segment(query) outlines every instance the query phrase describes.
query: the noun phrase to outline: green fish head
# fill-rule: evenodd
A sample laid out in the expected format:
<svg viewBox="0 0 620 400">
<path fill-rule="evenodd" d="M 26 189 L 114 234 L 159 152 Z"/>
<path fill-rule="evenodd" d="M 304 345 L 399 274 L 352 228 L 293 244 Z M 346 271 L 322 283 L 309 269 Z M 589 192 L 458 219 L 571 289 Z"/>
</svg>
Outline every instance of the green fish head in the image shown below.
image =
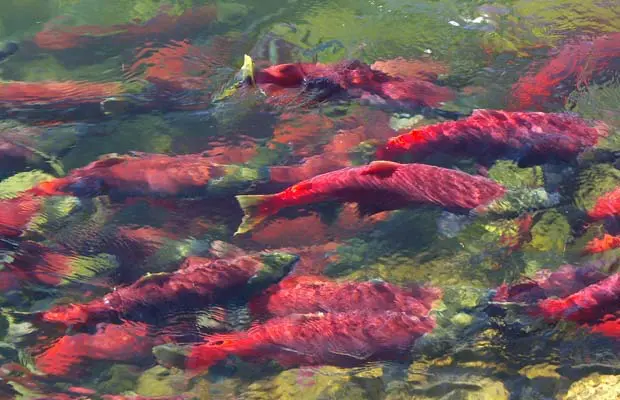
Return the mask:
<svg viewBox="0 0 620 400">
<path fill-rule="evenodd" d="M 263 287 L 276 282 L 288 274 L 299 259 L 299 256 L 293 254 L 275 251 L 275 252 L 262 253 L 260 256 L 263 265 L 259 271 L 250 279 L 249 283 L 255 286 Z"/>
</svg>

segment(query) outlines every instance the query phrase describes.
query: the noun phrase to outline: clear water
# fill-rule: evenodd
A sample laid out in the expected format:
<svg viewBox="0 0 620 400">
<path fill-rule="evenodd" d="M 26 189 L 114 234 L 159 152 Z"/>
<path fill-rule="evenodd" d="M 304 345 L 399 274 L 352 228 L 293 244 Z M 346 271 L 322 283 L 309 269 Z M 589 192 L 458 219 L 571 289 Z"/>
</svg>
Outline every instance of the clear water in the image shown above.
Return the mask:
<svg viewBox="0 0 620 400">
<path fill-rule="evenodd" d="M 37 183 L 70 173 L 110 153 L 140 152 L 179 155 L 201 153 L 216 164 L 236 167 L 208 184 L 211 196 L 138 197 L 130 186 L 128 197 L 94 196 L 88 187 L 74 196 L 49 196 L 21 231 L 1 230 L 0 398 L 82 399 L 119 398 L 279 399 L 620 399 L 619 327 L 605 335 L 592 328 L 603 322 L 547 321 L 530 313 L 523 301 L 493 302 L 493 293 L 501 285 L 527 281 L 566 265 L 594 265 L 604 274 L 617 274 L 618 249 L 585 255 L 582 250 L 591 239 L 618 233 L 617 220 L 594 221 L 585 214 L 600 196 L 620 185 L 616 159 L 620 118 L 620 4 L 616 1 L 573 0 L 439 1 L 225 1 L 210 3 L 199 0 L 3 0 L 0 5 L 0 188 L 2 225 L 17 212 L 6 204 Z M 297 207 L 277 214 L 248 234 L 233 236 L 243 215 L 233 195 L 277 192 L 292 183 L 331 170 L 372 161 L 376 144 L 409 129 L 443 121 L 447 112 L 464 116 L 480 108 L 572 113 L 608 124 L 610 136 L 580 160 L 521 168 L 506 160 L 482 168 L 469 158 L 439 157 L 429 162 L 475 174 L 480 172 L 512 188 L 526 191 L 541 187 L 562 194 L 562 202 L 556 207 L 493 220 L 448 215 L 435 208 L 410 208 L 359 218 L 354 205 Z M 277 251 L 300 256 L 291 275 L 322 276 L 341 283 L 380 280 L 405 288 L 423 284 L 442 292 L 429 314 L 436 327 L 407 346 L 393 346 L 391 356 L 373 356 L 373 346 L 355 346 L 348 327 L 317 345 L 347 362 L 306 362 L 311 357 L 298 348 L 276 343 L 255 348 L 251 358 L 237 353 L 200 372 L 189 371 L 178 357 L 214 334 L 251 331 L 270 318 L 246 307 L 268 285 L 241 285 L 208 301 L 181 298 L 107 321 L 70 327 L 42 322 L 39 313 L 66 304 L 85 303 L 136 281 L 146 273 L 175 272 L 188 256 L 230 259 L 240 255 Z M 313 102 L 298 93 L 273 102 L 257 90 L 224 91 L 238 81 L 245 54 L 251 55 L 257 69 L 290 62 L 333 63 L 355 59 L 409 79 L 423 79 L 456 95 L 427 109 L 405 102 L 395 104 L 346 98 Z M 289 320 L 276 331 L 291 330 L 294 344 L 313 343 Z M 15 82 L 56 83 L 50 96 L 37 86 L 16 88 Z M 611 303 L 606 319 L 620 318 L 620 305 Z M 153 175 L 149 182 L 165 192 L 164 177 Z M 258 178 L 268 169 L 275 183 Z M 514 84 L 527 78 L 536 79 L 527 87 Z M 340 301 L 351 305 L 361 300 L 352 296 Z M 386 339 L 398 336 L 386 327 Z"/>
</svg>

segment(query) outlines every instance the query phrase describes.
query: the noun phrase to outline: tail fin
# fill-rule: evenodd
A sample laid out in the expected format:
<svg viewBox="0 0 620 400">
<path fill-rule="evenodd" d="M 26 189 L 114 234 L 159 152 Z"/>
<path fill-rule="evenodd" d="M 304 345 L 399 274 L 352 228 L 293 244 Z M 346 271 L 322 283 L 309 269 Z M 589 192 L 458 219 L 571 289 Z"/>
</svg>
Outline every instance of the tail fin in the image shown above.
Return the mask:
<svg viewBox="0 0 620 400">
<path fill-rule="evenodd" d="M 276 195 L 238 195 L 236 198 L 244 214 L 243 218 L 240 225 L 234 235 L 244 234 L 248 232 L 257 226 L 273 213 L 269 210 L 265 210 L 266 203 L 272 199 Z"/>
</svg>

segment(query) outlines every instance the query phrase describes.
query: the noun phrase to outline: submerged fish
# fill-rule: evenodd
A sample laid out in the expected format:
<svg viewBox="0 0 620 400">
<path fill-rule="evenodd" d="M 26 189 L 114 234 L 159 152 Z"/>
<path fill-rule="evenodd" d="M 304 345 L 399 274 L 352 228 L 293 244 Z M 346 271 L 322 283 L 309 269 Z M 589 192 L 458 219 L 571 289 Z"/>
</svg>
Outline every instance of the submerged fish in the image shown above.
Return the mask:
<svg viewBox="0 0 620 400">
<path fill-rule="evenodd" d="M 29 194 L 25 194 L 18 197 L 10 199 L 0 200 L 0 236 L 11 237 L 17 237 L 21 235 L 41 209 L 43 205 L 43 198 Z"/>
<path fill-rule="evenodd" d="M 64 248 L 53 249 L 32 241 L 25 241 L 20 243 L 17 251 L 13 254 L 11 263 L 5 265 L 5 270 L 10 271 L 17 278 L 29 284 L 34 284 L 54 286 L 93 276 L 100 272 L 112 270 L 117 266 L 113 256 L 103 255 L 92 257 L 81 256 Z M 80 264 L 84 270 L 79 272 Z M 89 265 L 85 269 L 84 265 Z"/>
<path fill-rule="evenodd" d="M 512 198 L 516 193 L 489 179 L 478 176 L 474 176 L 458 171 L 421 164 L 400 164 L 388 161 L 376 161 L 366 166 L 346 168 L 320 175 L 296 184 L 279 193 L 270 195 L 243 195 L 235 196 L 244 212 L 244 217 L 236 235 L 247 232 L 269 217 L 288 207 L 295 207 L 327 201 L 333 201 L 357 203 L 360 215 L 371 215 L 382 211 L 393 210 L 409 206 L 434 205 L 456 212 L 468 212 L 472 210 L 484 212 L 511 206 Z M 532 193 L 531 200 L 536 208 L 550 201 L 546 196 Z"/>
<path fill-rule="evenodd" d="M 292 276 L 269 288 L 262 294 L 251 300 L 249 304 L 250 311 L 256 316 L 276 316 L 280 317 L 292 314 L 306 314 L 316 312 L 347 312 L 357 310 L 372 312 L 396 311 L 410 313 L 420 316 L 427 315 L 433 302 L 441 297 L 441 291 L 435 288 L 419 287 L 404 288 L 381 281 L 357 282 L 338 282 L 319 276 Z"/>
<path fill-rule="evenodd" d="M 104 39 L 108 39 L 116 44 L 123 43 L 141 41 L 148 39 L 171 37 L 183 38 L 203 29 L 210 22 L 216 19 L 216 9 L 212 4 L 199 7 L 189 8 L 180 15 L 176 16 L 164 12 L 144 23 L 122 24 L 107 26 L 88 25 L 70 26 L 48 26 L 36 34 L 33 41 L 38 47 L 48 50 L 63 50 L 87 46 L 99 43 Z"/>
<path fill-rule="evenodd" d="M 597 199 L 593 207 L 587 211 L 588 216 L 593 219 L 596 220 L 604 219 L 608 217 L 613 217 L 620 216 L 620 187 L 615 189 L 604 194 Z"/>
<path fill-rule="evenodd" d="M 0 82 L 0 107 L 5 108 L 15 108 L 32 106 L 53 108 L 90 103 L 98 104 L 107 97 L 119 95 L 123 92 L 121 84 L 113 82 L 109 83 L 97 83 L 81 81 L 66 81 L 58 82 L 54 81 L 32 82 L 9 82 Z"/>
<path fill-rule="evenodd" d="M 194 154 L 174 156 L 134 152 L 128 155 L 108 155 L 81 168 L 73 170 L 65 177 L 43 182 L 26 192 L 43 196 L 64 195 L 74 195 L 78 197 L 89 197 L 103 195 L 120 198 L 149 196 L 154 197 L 203 195 L 216 193 L 221 189 L 238 189 L 237 184 L 249 183 L 250 186 L 260 178 L 260 171 L 233 165 L 227 166 L 214 163 L 207 157 L 202 154 Z"/>
<path fill-rule="evenodd" d="M 215 260 L 189 256 L 179 270 L 172 273 L 161 273 L 148 275 L 128 286 L 120 288 L 99 299 L 83 304 L 74 304 L 56 307 L 39 315 L 43 321 L 58 323 L 68 325 L 96 323 L 102 321 L 113 321 L 119 319 L 131 319 L 144 320 L 153 315 L 161 314 L 170 309 L 181 308 L 185 309 L 206 307 L 236 289 L 250 285 L 250 289 L 264 286 L 279 280 L 289 271 L 298 257 L 286 253 L 273 252 L 250 256 L 243 256 L 228 260 L 223 259 Z"/>
<path fill-rule="evenodd" d="M 165 338 L 156 336 L 151 333 L 148 325 L 139 323 L 126 323 L 122 325 L 102 324 L 97 327 L 95 334 L 79 333 L 69 336 L 63 336 L 48 349 L 35 357 L 35 365 L 38 370 L 48 375 L 70 377 L 80 373 L 84 363 L 94 360 L 131 362 L 151 357 L 151 349 L 155 346 L 165 342 Z"/>
<path fill-rule="evenodd" d="M 620 236 L 616 235 L 612 235 L 605 233 L 602 238 L 594 238 L 585 245 L 583 252 L 585 254 L 592 254 L 599 253 L 618 248 L 620 247 Z"/>
<path fill-rule="evenodd" d="M 359 61 L 345 61 L 337 64 L 304 63 L 275 65 L 255 72 L 254 77 L 256 84 L 267 94 L 276 98 L 286 93 L 285 89 L 297 88 L 302 91 L 290 97 L 290 101 L 298 101 L 305 95 L 309 96 L 312 102 L 322 101 L 346 92 L 349 97 L 366 99 L 372 102 L 373 96 L 385 102 L 407 103 L 416 107 L 434 107 L 443 102 L 454 99 L 454 93 L 448 88 L 437 85 L 427 80 L 414 77 L 406 78 L 390 75 L 375 69 Z"/>
<path fill-rule="evenodd" d="M 408 351 L 415 341 L 423 335 L 433 330 L 435 323 L 431 317 L 419 317 L 413 314 L 391 311 L 376 313 L 361 311 L 353 311 L 345 313 L 307 314 L 273 318 L 244 332 L 209 336 L 205 339 L 205 343 L 192 348 L 186 360 L 186 368 L 193 370 L 206 369 L 229 356 L 237 356 L 245 359 L 274 360 L 286 367 L 327 364 L 348 367 L 362 365 L 366 362 L 385 360 L 400 360 L 408 358 Z"/>
<path fill-rule="evenodd" d="M 570 93 L 581 86 L 586 86 L 594 80 L 609 80 L 620 71 L 620 33 L 612 33 L 591 39 L 587 38 L 572 41 L 559 48 L 558 52 L 551 59 L 540 66 L 539 64 L 534 65 L 531 72 L 521 78 L 512 88 L 513 98 L 510 105 L 511 109 L 518 110 L 532 109 L 543 110 L 553 103 L 563 104 Z"/>
<path fill-rule="evenodd" d="M 522 167 L 530 166 L 556 160 L 563 161 L 572 161 L 582 152 L 598 144 L 600 140 L 608 135 L 609 127 L 601 122 L 588 122 L 572 114 L 560 114 L 532 112 L 509 112 L 493 110 L 476 110 L 470 117 L 456 121 L 451 121 L 417 128 L 405 134 L 390 139 L 376 154 L 379 159 L 395 160 L 405 156 L 415 161 L 420 161 L 437 152 L 475 158 L 480 162 L 487 164 L 503 158 L 513 159 Z"/>
<path fill-rule="evenodd" d="M 494 301 L 499 302 L 521 303 L 525 305 L 530 315 L 540 317 L 551 322 L 565 320 L 581 324 L 591 330 L 613 337 L 620 337 L 620 327 L 613 315 L 620 315 L 620 273 L 607 275 L 594 265 L 585 267 L 577 268 L 567 265 L 554 272 L 546 271 L 541 271 L 535 279 L 510 286 L 502 285 L 494 295 Z"/>
<path fill-rule="evenodd" d="M 547 298 L 540 301 L 537 306 L 536 314 L 542 316 L 546 319 L 554 321 L 561 320 L 567 320 L 580 323 L 595 323 L 601 318 L 606 315 L 620 311 L 620 273 L 616 273 L 567 296 L 559 298 Z"/>
</svg>

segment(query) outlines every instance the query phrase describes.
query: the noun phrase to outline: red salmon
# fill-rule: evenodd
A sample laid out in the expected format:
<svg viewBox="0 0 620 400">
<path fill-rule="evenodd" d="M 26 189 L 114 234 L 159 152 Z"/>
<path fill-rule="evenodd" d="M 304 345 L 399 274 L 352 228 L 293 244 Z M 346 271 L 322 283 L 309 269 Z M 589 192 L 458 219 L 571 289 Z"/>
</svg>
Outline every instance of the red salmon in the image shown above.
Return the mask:
<svg viewBox="0 0 620 400">
<path fill-rule="evenodd" d="M 597 144 L 599 140 L 607 136 L 609 131 L 608 126 L 601 122 L 589 122 L 570 114 L 552 114 L 533 112 L 510 112 L 491 110 L 475 110 L 470 117 L 456 121 L 450 121 L 418 128 L 389 140 L 377 153 L 377 158 L 395 160 L 406 155 L 414 161 L 420 161 L 437 152 L 451 155 L 475 158 L 485 164 L 489 164 L 500 158 L 516 159 L 520 166 L 529 166 L 555 160 L 572 161 L 583 151 Z"/>
<path fill-rule="evenodd" d="M 489 179 L 466 174 L 458 171 L 420 164 L 401 164 L 385 161 L 376 161 L 366 166 L 346 168 L 316 176 L 292 186 L 279 193 L 271 195 L 239 195 L 237 199 L 245 215 L 236 234 L 247 232 L 271 215 L 278 213 L 281 209 L 306 205 L 326 201 L 356 202 L 361 215 L 371 215 L 381 211 L 392 210 L 412 205 L 433 205 L 456 211 L 470 210 L 486 206 L 506 194 L 506 188 Z"/>
</svg>

